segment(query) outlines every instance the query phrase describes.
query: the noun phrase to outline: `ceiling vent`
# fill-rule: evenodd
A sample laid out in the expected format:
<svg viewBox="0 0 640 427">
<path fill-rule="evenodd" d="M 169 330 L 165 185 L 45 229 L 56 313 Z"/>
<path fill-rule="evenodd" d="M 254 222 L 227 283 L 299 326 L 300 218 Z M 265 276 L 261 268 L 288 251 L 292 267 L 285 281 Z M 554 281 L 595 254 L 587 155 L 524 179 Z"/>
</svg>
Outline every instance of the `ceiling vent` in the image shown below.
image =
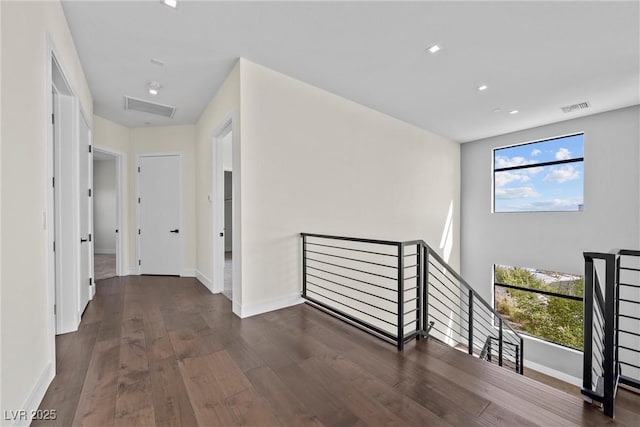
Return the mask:
<svg viewBox="0 0 640 427">
<path fill-rule="evenodd" d="M 570 113 L 590 108 L 590 105 L 586 102 L 581 102 L 583 103 L 579 103 L 563 107 L 561 107 L 561 110 L 565 113 Z"/>
<path fill-rule="evenodd" d="M 154 103 L 132 97 L 124 96 L 125 106 L 125 110 L 131 110 L 138 111 L 169 118 L 172 118 L 175 112 L 176 108 L 174 107 L 156 103 Z"/>
</svg>

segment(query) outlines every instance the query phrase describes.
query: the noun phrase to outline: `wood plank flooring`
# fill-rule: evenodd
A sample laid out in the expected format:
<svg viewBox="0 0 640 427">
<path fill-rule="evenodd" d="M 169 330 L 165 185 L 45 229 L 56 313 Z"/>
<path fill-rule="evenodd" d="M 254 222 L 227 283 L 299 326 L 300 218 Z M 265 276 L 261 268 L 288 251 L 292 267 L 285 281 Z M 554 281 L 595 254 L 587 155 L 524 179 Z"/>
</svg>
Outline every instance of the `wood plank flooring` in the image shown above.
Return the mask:
<svg viewBox="0 0 640 427">
<path fill-rule="evenodd" d="M 98 281 L 96 298 L 88 305 L 78 332 L 57 337 L 57 374 L 39 408 L 57 410 L 57 420 L 32 422 L 34 426 L 346 426 L 491 426 L 640 425 L 640 396 L 626 391 L 614 422 L 576 396 L 493 366 L 432 340 L 410 343 L 401 354 L 392 346 L 305 304 L 241 320 L 231 313 L 231 302 L 222 295 L 213 295 L 194 279 L 150 276 L 131 276 Z"/>
</svg>

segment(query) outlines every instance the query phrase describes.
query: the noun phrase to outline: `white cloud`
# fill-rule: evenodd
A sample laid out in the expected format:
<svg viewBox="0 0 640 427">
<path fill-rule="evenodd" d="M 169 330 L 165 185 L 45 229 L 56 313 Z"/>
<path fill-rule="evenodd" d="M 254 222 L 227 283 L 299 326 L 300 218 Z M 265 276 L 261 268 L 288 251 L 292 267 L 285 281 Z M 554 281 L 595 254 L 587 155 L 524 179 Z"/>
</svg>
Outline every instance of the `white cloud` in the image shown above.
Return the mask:
<svg viewBox="0 0 640 427">
<path fill-rule="evenodd" d="M 517 187 L 513 188 L 496 188 L 495 193 L 495 199 L 512 199 L 527 198 L 538 197 L 540 194 L 536 192 L 533 187 Z"/>
<path fill-rule="evenodd" d="M 556 160 L 563 160 L 570 159 L 571 157 L 571 152 L 566 148 L 561 148 L 556 152 L 555 156 Z"/>
<path fill-rule="evenodd" d="M 580 177 L 580 172 L 576 170 L 572 165 L 568 165 L 560 168 L 553 169 L 542 179 L 546 182 L 561 183 L 577 179 Z"/>
<path fill-rule="evenodd" d="M 542 151 L 538 149 L 534 149 L 533 151 L 532 149 L 531 156 L 537 156 L 542 153 Z"/>
<path fill-rule="evenodd" d="M 512 182 L 518 181 L 519 182 L 527 182 L 532 178 L 525 173 L 514 173 L 507 171 L 502 172 L 497 172 L 495 175 L 495 183 L 496 187 L 502 187 Z"/>
<path fill-rule="evenodd" d="M 496 163 L 495 167 L 499 169 L 500 168 L 504 168 L 525 165 L 531 162 L 523 157 L 519 156 L 513 157 L 511 158 L 503 156 L 496 156 Z"/>
</svg>

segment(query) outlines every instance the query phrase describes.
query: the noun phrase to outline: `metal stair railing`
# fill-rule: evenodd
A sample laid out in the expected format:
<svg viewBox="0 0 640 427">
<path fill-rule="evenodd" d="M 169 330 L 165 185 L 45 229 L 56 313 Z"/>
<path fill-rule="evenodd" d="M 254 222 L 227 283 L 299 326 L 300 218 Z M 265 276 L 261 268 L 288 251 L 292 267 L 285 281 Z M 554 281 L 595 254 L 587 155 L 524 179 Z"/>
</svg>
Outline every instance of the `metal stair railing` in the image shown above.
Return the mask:
<svg viewBox="0 0 640 427">
<path fill-rule="evenodd" d="M 607 253 L 584 252 L 585 264 L 584 335 L 583 370 L 583 383 L 581 392 L 589 403 L 601 403 L 604 414 L 613 418 L 616 392 L 619 384 L 640 389 L 640 301 L 640 251 L 620 250 Z M 600 281 L 599 267 L 604 270 L 604 282 Z"/>
<path fill-rule="evenodd" d="M 502 367 L 523 373 L 523 339 L 446 261 L 422 240 L 402 242 L 302 233 L 302 297 L 311 304 L 396 345 L 400 351 L 409 340 L 431 337 Z"/>
</svg>

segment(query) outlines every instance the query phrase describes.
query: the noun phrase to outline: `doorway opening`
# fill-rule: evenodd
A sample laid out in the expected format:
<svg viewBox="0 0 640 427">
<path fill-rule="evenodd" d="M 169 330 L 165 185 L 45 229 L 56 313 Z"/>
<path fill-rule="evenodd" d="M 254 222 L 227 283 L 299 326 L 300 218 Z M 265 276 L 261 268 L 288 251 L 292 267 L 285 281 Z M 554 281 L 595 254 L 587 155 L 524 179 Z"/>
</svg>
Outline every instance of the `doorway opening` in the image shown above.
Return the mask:
<svg viewBox="0 0 640 427">
<path fill-rule="evenodd" d="M 122 275 L 122 249 L 121 208 L 122 204 L 121 189 L 121 154 L 102 149 L 94 149 L 93 166 L 93 213 L 94 245 L 93 259 L 95 282 Z"/>
<path fill-rule="evenodd" d="M 239 284 L 239 251 L 234 242 L 238 242 L 236 218 L 238 218 L 236 199 L 238 195 L 237 180 L 237 173 L 234 169 L 237 162 L 234 152 L 235 147 L 232 126 L 232 118 L 228 117 L 213 134 L 212 145 L 212 189 L 213 197 L 211 198 L 213 219 L 213 278 L 211 290 L 215 293 L 220 292 L 233 302 L 234 312 L 239 310 L 240 301 Z"/>
</svg>

